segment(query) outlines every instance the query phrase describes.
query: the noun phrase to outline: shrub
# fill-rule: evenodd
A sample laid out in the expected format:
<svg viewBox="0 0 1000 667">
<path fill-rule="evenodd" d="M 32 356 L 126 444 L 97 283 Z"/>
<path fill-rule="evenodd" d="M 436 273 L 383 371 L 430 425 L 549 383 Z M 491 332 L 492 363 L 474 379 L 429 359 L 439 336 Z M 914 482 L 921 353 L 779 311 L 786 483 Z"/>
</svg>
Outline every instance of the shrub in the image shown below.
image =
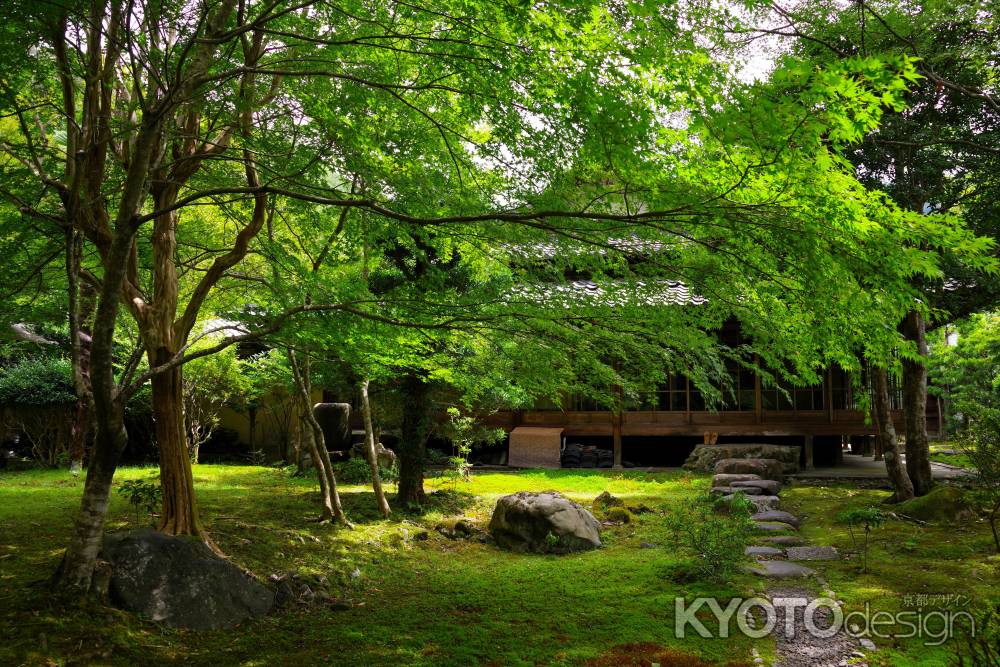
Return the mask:
<svg viewBox="0 0 1000 667">
<path fill-rule="evenodd" d="M 64 358 L 40 357 L 27 357 L 12 365 L 0 370 L 0 404 L 18 406 L 52 406 L 73 403 L 76 399 L 72 376 L 72 367 L 70 361 Z"/>
<path fill-rule="evenodd" d="M 371 470 L 368 461 L 361 457 L 353 457 L 334 467 L 338 481 L 348 484 L 367 484 L 371 482 Z M 383 482 L 398 482 L 398 467 L 394 465 L 390 467 L 380 466 L 380 475 Z"/>
<path fill-rule="evenodd" d="M 672 507 L 666 514 L 666 524 L 681 545 L 697 555 L 694 568 L 701 577 L 715 581 L 726 580 L 734 574 L 745 560 L 745 550 L 753 534 L 754 527 L 749 510 L 744 506 L 731 507 L 731 513 L 727 516 L 716 514 L 714 507 L 714 500 L 704 497 Z"/>
</svg>

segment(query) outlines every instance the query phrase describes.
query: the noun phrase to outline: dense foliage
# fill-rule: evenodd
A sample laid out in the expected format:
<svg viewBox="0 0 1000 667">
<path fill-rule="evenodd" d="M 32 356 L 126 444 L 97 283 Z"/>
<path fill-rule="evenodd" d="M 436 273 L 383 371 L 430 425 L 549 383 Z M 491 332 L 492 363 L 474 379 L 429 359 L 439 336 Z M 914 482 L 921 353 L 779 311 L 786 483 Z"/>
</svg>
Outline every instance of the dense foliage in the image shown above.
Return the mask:
<svg viewBox="0 0 1000 667">
<path fill-rule="evenodd" d="M 70 362 L 65 358 L 48 356 L 24 357 L 9 366 L 0 368 L 0 405 L 11 406 L 42 406 L 63 405 L 75 402 L 76 396 L 72 379 Z"/>
</svg>

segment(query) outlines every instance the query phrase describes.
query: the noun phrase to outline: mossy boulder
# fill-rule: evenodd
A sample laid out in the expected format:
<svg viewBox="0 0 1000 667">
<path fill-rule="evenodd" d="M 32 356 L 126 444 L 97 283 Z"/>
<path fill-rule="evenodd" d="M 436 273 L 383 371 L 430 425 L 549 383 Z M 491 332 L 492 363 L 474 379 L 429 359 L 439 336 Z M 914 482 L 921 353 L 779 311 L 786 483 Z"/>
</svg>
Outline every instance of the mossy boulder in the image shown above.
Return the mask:
<svg viewBox="0 0 1000 667">
<path fill-rule="evenodd" d="M 966 520 L 973 516 L 974 512 L 972 505 L 966 497 L 965 491 L 959 487 L 944 485 L 938 485 L 925 496 L 919 497 L 897 504 L 894 508 L 895 513 L 922 521 L 933 523 L 960 521 Z"/>
<path fill-rule="evenodd" d="M 607 491 L 604 491 L 593 500 L 592 506 L 595 511 L 604 511 L 613 507 L 620 507 L 624 505 L 624 502 Z"/>
<path fill-rule="evenodd" d="M 607 508 L 604 515 L 606 520 L 610 522 L 624 524 L 629 523 L 635 518 L 632 513 L 626 507 L 620 506 Z"/>
</svg>

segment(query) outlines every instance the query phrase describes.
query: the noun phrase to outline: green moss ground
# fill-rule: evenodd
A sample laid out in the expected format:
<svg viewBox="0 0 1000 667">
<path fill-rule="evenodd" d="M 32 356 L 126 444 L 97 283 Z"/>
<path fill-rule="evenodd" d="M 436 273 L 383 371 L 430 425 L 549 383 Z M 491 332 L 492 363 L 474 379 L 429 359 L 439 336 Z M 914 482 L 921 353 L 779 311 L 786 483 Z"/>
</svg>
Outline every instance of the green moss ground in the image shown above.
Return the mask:
<svg viewBox="0 0 1000 667">
<path fill-rule="evenodd" d="M 634 643 L 671 647 L 719 664 L 747 662 L 752 642 L 741 637 L 718 640 L 673 638 L 674 596 L 743 596 L 757 583 L 748 578 L 720 585 L 685 580 L 683 563 L 687 557 L 671 545 L 659 514 L 644 514 L 631 524 L 605 529 L 605 549 L 572 556 L 516 555 L 474 542 L 448 540 L 431 530 L 441 520 L 465 515 L 485 524 L 497 497 L 514 491 L 555 489 L 586 505 L 602 491 L 658 509 L 706 489 L 708 480 L 683 473 L 616 473 L 592 471 L 536 471 L 474 475 L 472 483 L 429 482 L 429 488 L 443 488 L 424 515 L 395 514 L 389 521 L 376 516 L 372 493 L 359 486 L 342 488 L 345 507 L 358 529 L 351 531 L 313 523 L 317 497 L 314 480 L 294 478 L 282 470 L 260 467 L 199 465 L 194 472 L 204 519 L 215 541 L 236 562 L 261 576 L 284 571 L 326 576 L 338 595 L 353 604 L 348 610 L 317 608 L 280 613 L 230 631 L 194 632 L 166 628 L 92 603 L 55 602 L 47 593 L 44 579 L 53 571 L 66 540 L 83 482 L 58 471 L 29 471 L 0 475 L 0 619 L 8 639 L 0 645 L 0 664 L 111 664 L 314 665 L 576 665 L 605 655 L 613 646 Z M 135 516 L 122 498 L 115 496 L 109 513 L 109 531 L 137 526 Z M 115 481 L 154 475 L 153 468 L 121 470 Z M 431 529 L 427 541 L 412 539 L 424 529 Z M 640 548 L 641 541 L 656 544 L 658 548 Z"/>
<path fill-rule="evenodd" d="M 465 516 L 485 524 L 497 497 L 521 490 L 557 490 L 586 505 L 602 491 L 660 510 L 707 489 L 708 478 L 679 472 L 649 474 L 596 471 L 536 471 L 478 474 L 469 484 L 430 481 L 427 487 L 438 490 L 424 515 L 395 513 L 389 521 L 377 517 L 371 493 L 358 485 L 343 488 L 344 504 L 358 528 L 352 531 L 315 524 L 315 483 L 273 468 L 200 465 L 195 473 L 205 521 L 218 545 L 238 563 L 261 576 L 286 571 L 328 577 L 337 596 L 352 603 L 349 609 L 314 608 L 281 613 L 229 631 L 195 632 L 160 627 L 135 616 L 87 602 L 57 601 L 48 594 L 45 580 L 55 566 L 65 542 L 83 483 L 59 471 L 30 471 L 0 474 L 0 619 L 6 640 L 0 643 L 0 664 L 61 665 L 77 664 L 348 665 L 518 665 L 634 664 L 664 647 L 717 664 L 749 662 L 751 641 L 738 636 L 723 640 L 672 637 L 674 596 L 743 596 L 762 585 L 749 577 L 716 586 L 686 576 L 690 556 L 673 546 L 660 514 L 643 514 L 627 525 L 605 528 L 605 549 L 572 556 L 517 555 L 475 542 L 448 540 L 432 530 L 438 522 Z M 850 611 L 863 609 L 866 600 L 876 610 L 903 610 L 906 595 L 962 595 L 978 602 L 1000 592 L 1000 560 L 992 555 L 989 531 L 983 522 L 931 524 L 891 521 L 873 535 L 871 574 L 862 575 L 847 530 L 833 519 L 842 510 L 881 503 L 887 492 L 841 485 L 793 485 L 784 491 L 783 507 L 804 518 L 802 532 L 812 543 L 837 545 L 848 559 L 817 566 Z M 882 650 L 870 658 L 872 665 L 948 665 L 953 644 L 929 648 L 917 640 L 876 640 Z M 137 526 L 132 509 L 116 494 L 110 510 L 110 531 Z M 155 475 L 154 468 L 121 470 L 116 481 Z M 765 660 L 774 655 L 772 642 L 755 642 Z M 424 529 L 430 532 L 427 541 L 413 539 Z"/>
</svg>

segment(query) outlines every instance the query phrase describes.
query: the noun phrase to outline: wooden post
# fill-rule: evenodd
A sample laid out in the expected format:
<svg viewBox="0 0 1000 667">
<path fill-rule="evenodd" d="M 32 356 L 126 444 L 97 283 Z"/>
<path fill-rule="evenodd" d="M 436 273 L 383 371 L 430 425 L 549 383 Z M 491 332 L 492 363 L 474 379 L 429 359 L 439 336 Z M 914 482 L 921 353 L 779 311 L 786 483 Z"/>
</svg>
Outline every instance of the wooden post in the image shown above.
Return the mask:
<svg viewBox="0 0 1000 667">
<path fill-rule="evenodd" d="M 805 469 L 813 469 L 814 465 L 814 435 L 806 435 L 804 439 Z"/>
<path fill-rule="evenodd" d="M 622 469 L 622 414 L 620 410 L 616 410 L 613 414 L 612 430 L 613 438 L 613 469 Z"/>
<path fill-rule="evenodd" d="M 827 370 L 824 386 L 824 400 L 826 404 L 828 415 L 828 419 L 829 423 L 833 423 L 834 419 L 833 400 L 832 367 L 831 365 Z"/>
<path fill-rule="evenodd" d="M 690 380 L 686 375 L 685 378 L 686 416 L 686 420 L 688 424 L 692 424 L 693 422 L 691 410 L 691 403 Z"/>
<path fill-rule="evenodd" d="M 759 424 L 762 423 L 762 389 L 759 371 L 755 370 L 754 377 L 754 413 L 755 423 Z M 759 356 L 755 354 L 755 365 L 759 367 Z"/>
</svg>

